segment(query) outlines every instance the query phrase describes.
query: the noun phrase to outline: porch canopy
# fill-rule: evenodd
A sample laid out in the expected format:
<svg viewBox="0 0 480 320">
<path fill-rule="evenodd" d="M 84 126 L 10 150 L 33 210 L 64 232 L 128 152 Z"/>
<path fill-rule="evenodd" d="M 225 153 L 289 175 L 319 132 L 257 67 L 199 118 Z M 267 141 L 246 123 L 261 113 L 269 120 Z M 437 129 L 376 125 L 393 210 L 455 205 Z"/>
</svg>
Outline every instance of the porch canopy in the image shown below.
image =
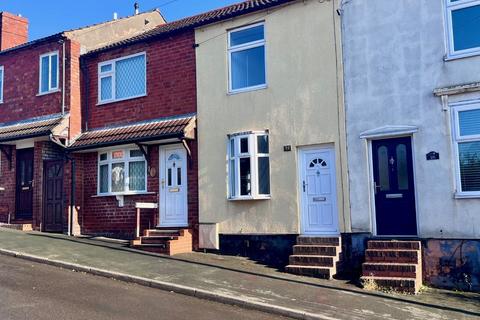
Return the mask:
<svg viewBox="0 0 480 320">
<path fill-rule="evenodd" d="M 0 124 L 0 144 L 15 144 L 16 141 L 43 137 L 48 137 L 58 139 L 66 139 L 68 134 L 68 115 L 57 114 L 46 117 L 33 118 L 12 123 L 6 123 Z"/>
<path fill-rule="evenodd" d="M 68 149 L 71 152 L 89 150 L 128 144 L 163 144 L 181 142 L 187 139 L 195 139 L 196 118 L 195 113 L 181 116 L 157 119 L 120 126 L 92 130 L 85 132 L 72 142 Z"/>
</svg>

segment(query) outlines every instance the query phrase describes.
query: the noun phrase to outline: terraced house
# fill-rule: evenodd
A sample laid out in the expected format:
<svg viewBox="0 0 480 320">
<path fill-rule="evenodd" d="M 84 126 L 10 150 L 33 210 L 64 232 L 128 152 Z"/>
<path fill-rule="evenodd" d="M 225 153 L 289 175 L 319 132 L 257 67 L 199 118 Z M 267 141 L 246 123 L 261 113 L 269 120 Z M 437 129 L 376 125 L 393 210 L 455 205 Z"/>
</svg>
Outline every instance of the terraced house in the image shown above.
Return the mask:
<svg viewBox="0 0 480 320">
<path fill-rule="evenodd" d="M 4 12 L 0 14 L 0 149 L 0 219 L 4 222 L 14 223 L 24 228 L 54 232 L 71 231 L 69 217 L 73 216 L 76 220 L 76 214 L 69 215 L 68 211 L 74 213 L 76 209 L 71 201 L 70 167 L 65 149 L 71 139 L 81 132 L 81 84 L 80 55 L 103 46 L 141 33 L 165 22 L 157 10 L 121 19 L 118 19 L 76 30 L 65 31 L 48 37 L 28 42 L 28 19 Z"/>
<path fill-rule="evenodd" d="M 480 1 L 463 0 L 403 1 L 360 0 L 346 2 L 342 9 L 345 74 L 345 90 L 350 183 L 351 218 L 358 256 L 363 259 L 364 239 L 396 240 L 398 242 L 369 243 L 362 275 L 393 287 L 420 286 L 422 277 L 425 282 L 437 286 L 465 289 L 480 288 L 480 221 L 479 178 L 480 88 L 479 84 L 480 56 Z M 397 240 L 414 240 L 414 242 L 401 243 Z"/>
<path fill-rule="evenodd" d="M 337 272 L 336 267 L 341 257 L 341 233 L 349 230 L 349 212 L 344 125 L 340 20 L 336 12 L 340 1 L 248 1 L 229 10 L 239 10 L 244 7 L 243 14 L 233 19 L 217 21 L 196 28 L 197 58 L 197 90 L 198 100 L 200 241 L 202 248 L 216 249 L 225 254 L 245 255 L 263 262 L 281 267 L 296 273 L 330 278 Z"/>
</svg>

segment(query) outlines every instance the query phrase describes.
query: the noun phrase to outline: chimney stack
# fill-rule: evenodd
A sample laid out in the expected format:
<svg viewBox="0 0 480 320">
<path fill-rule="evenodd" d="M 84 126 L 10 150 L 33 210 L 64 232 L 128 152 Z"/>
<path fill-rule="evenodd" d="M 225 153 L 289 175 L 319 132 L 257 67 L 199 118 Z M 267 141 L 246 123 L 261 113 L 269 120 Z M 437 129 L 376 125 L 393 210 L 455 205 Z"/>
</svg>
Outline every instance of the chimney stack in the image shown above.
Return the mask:
<svg viewBox="0 0 480 320">
<path fill-rule="evenodd" d="M 134 4 L 134 14 L 137 15 L 139 14 L 139 10 L 140 6 L 139 8 L 139 4 L 140 3 L 136 2 Z"/>
<path fill-rule="evenodd" d="M 28 19 L 6 12 L 0 12 L 0 51 L 1 51 L 24 44 L 28 41 Z"/>
</svg>

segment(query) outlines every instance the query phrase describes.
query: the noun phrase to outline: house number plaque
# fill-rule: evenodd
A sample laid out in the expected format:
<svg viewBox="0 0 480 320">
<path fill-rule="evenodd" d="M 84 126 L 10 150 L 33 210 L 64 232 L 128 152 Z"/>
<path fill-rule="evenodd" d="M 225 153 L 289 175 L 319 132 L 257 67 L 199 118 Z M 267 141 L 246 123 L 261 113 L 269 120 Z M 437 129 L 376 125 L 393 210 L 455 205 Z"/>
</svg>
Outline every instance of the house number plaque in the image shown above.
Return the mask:
<svg viewBox="0 0 480 320">
<path fill-rule="evenodd" d="M 426 154 L 426 160 L 428 161 L 435 160 L 439 160 L 439 153 L 434 151 L 432 151 Z"/>
</svg>

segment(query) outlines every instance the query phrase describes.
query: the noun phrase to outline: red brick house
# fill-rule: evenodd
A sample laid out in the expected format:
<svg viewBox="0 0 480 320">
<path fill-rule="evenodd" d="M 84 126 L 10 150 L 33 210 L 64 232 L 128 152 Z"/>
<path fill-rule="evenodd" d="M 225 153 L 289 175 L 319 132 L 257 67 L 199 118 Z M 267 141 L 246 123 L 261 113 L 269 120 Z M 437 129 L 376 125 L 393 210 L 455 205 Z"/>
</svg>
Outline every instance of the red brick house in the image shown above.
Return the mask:
<svg viewBox="0 0 480 320">
<path fill-rule="evenodd" d="M 80 54 L 94 50 L 101 46 L 142 33 L 165 22 L 159 12 L 155 10 L 122 19 L 114 20 L 88 27 L 67 31 L 33 41 L 28 42 L 28 20 L 5 12 L 0 13 L 0 221 L 19 225 L 37 230 L 55 232 L 69 231 L 70 185 L 70 170 L 69 159 L 65 152 L 65 148 L 69 140 L 81 132 Z M 109 39 L 103 38 L 106 33 Z"/>
<path fill-rule="evenodd" d="M 68 149 L 76 159 L 77 173 L 83 181 L 77 192 L 80 198 L 79 226 L 82 234 L 132 239 L 136 237 L 137 227 L 137 203 L 147 203 L 158 208 L 141 211 L 141 232 L 149 238 L 142 237 L 135 245 L 140 248 L 159 252 L 176 253 L 192 250 L 192 238 L 197 239 L 198 220 L 197 187 L 197 146 L 195 138 L 196 108 L 196 93 L 194 31 L 189 29 L 179 32 L 167 32 L 153 36 L 147 34 L 99 49 L 82 56 L 81 61 L 84 76 L 83 133 L 75 138 Z M 197 248 L 197 241 L 193 240 L 193 248 Z"/>
</svg>

